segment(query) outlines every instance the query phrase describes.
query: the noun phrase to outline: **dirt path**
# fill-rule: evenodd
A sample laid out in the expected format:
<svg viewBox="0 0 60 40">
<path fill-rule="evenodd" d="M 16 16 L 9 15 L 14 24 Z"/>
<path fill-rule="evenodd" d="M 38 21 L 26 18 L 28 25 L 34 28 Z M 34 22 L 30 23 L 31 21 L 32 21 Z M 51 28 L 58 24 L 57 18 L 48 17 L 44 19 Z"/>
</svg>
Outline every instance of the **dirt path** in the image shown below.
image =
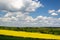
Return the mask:
<svg viewBox="0 0 60 40">
<path fill-rule="evenodd" d="M 33 38 L 37 38 L 50 39 L 60 39 L 60 36 L 49 34 L 36 33 L 26 32 L 21 31 L 17 31 L 5 30 L 0 30 L 0 35 L 6 35 L 10 36 L 23 37 L 28 37 Z"/>
</svg>

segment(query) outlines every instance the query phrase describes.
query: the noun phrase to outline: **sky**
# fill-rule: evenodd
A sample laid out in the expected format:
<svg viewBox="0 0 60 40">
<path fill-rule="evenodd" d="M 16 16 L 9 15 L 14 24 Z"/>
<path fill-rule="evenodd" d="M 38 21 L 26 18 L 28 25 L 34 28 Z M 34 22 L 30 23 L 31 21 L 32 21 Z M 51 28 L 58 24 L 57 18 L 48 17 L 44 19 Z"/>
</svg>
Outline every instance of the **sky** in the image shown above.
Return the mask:
<svg viewBox="0 0 60 40">
<path fill-rule="evenodd" d="M 19 27 L 60 27 L 60 0 L 0 0 L 0 26 L 13 26 L 16 27 L 14 26 Z"/>
</svg>

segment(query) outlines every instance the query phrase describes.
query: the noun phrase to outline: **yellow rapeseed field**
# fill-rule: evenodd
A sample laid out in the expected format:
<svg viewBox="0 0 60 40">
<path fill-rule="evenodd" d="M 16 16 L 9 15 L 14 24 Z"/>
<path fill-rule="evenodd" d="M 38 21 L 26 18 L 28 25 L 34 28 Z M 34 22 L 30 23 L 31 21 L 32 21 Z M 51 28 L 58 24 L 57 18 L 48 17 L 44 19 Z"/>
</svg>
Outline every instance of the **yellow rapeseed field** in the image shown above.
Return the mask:
<svg viewBox="0 0 60 40">
<path fill-rule="evenodd" d="M 37 38 L 50 39 L 60 39 L 60 36 L 49 34 L 36 33 L 28 32 L 21 31 L 17 31 L 5 30 L 0 30 L 0 35 L 6 35 L 10 36 L 23 37 L 28 37 L 33 38 Z"/>
</svg>

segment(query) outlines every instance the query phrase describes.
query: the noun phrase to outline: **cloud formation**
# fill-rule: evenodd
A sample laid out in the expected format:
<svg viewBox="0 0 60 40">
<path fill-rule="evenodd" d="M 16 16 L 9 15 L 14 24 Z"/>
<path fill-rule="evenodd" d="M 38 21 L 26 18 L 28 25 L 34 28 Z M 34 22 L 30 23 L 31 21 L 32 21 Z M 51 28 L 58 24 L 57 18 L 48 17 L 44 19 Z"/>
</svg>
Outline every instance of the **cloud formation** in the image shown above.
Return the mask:
<svg viewBox="0 0 60 40">
<path fill-rule="evenodd" d="M 42 7 L 42 4 L 40 2 L 29 0 L 0 0 L 0 10 L 3 10 L 11 12 L 24 11 L 29 11 L 27 12 L 34 11 L 35 11 L 36 8 L 41 7 Z"/>
<path fill-rule="evenodd" d="M 29 16 L 29 13 L 35 11 L 36 11 L 37 8 L 42 7 L 44 6 L 39 2 L 41 1 L 35 0 L 0 0 L 0 11 L 7 13 L 2 17 L 0 17 L 0 25 L 7 26 L 12 26 L 23 27 L 27 27 L 25 26 L 29 27 L 33 27 L 31 26 L 35 27 L 46 26 L 58 26 L 56 25 L 60 26 L 59 24 L 60 24 L 59 20 L 60 22 L 60 18 L 56 18 L 44 16 L 38 16 L 35 18 L 34 18 L 31 16 Z M 49 10 L 49 13 L 53 13 L 53 15 L 58 15 L 56 14 L 55 14 L 55 10 Z M 60 12 L 59 10 L 56 12 Z"/>
<path fill-rule="evenodd" d="M 53 16 L 57 16 L 59 14 L 55 13 L 50 14 Z"/>
<path fill-rule="evenodd" d="M 54 10 L 48 10 L 48 14 L 49 13 L 53 16 L 58 16 L 59 12 L 60 14 L 60 9 L 56 10 L 58 11 Z"/>
<path fill-rule="evenodd" d="M 13 26 L 17 26 L 15 25 L 21 26 L 22 23 L 23 26 L 27 25 L 23 23 L 26 23 L 26 21 L 29 26 L 30 24 L 28 24 L 28 22 L 32 21 L 30 22 L 32 23 L 34 21 L 33 17 L 29 16 L 29 13 L 35 11 L 37 8 L 42 7 L 44 6 L 37 0 L 32 1 L 34 0 L 0 0 L 0 11 L 7 13 L 2 17 L 0 17 L 0 23 L 1 21 L 0 25 L 4 25 Z M 18 23 L 19 23 L 19 24 L 18 25 Z"/>
<path fill-rule="evenodd" d="M 52 26 L 57 27 L 58 26 L 59 28 L 60 25 L 60 21 L 59 23 L 60 19 L 60 18 L 56 18 L 43 16 L 38 16 L 35 18 L 34 18 L 30 16 L 23 16 L 22 14 L 22 16 L 18 18 L 14 17 L 10 18 L 4 18 L 0 19 L 0 23 L 1 21 L 0 25 L 11 26 L 13 26 L 24 27 L 28 26 L 26 27 L 34 27 L 47 26 L 48 27 L 49 26 L 54 27 Z M 25 17 L 25 18 L 24 19 L 24 17 Z"/>
</svg>

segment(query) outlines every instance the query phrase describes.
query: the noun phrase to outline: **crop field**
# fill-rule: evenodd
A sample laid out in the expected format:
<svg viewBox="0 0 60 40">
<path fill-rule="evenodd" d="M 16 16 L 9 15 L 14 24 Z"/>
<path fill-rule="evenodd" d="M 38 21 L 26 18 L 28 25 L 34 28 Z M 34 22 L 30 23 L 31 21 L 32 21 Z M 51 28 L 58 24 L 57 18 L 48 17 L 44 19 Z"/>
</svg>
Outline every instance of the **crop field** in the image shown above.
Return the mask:
<svg viewBox="0 0 60 40">
<path fill-rule="evenodd" d="M 54 39 L 44 39 L 40 38 L 42 39 L 34 38 L 30 38 L 18 37 L 8 36 L 0 35 L 0 40 L 56 40 Z"/>
<path fill-rule="evenodd" d="M 0 29 L 0 40 L 51 40 L 60 39 L 60 28 L 56 27 L 58 28 L 54 27 L 56 28 L 48 27 L 5 27 L 1 26 Z M 15 33 L 16 33 L 16 34 L 15 35 Z"/>
<path fill-rule="evenodd" d="M 32 32 L 36 32 L 40 33 L 49 34 L 60 35 L 60 27 L 10 27 L 0 26 L 0 29 L 11 30 L 17 31 L 21 31 Z"/>
</svg>

